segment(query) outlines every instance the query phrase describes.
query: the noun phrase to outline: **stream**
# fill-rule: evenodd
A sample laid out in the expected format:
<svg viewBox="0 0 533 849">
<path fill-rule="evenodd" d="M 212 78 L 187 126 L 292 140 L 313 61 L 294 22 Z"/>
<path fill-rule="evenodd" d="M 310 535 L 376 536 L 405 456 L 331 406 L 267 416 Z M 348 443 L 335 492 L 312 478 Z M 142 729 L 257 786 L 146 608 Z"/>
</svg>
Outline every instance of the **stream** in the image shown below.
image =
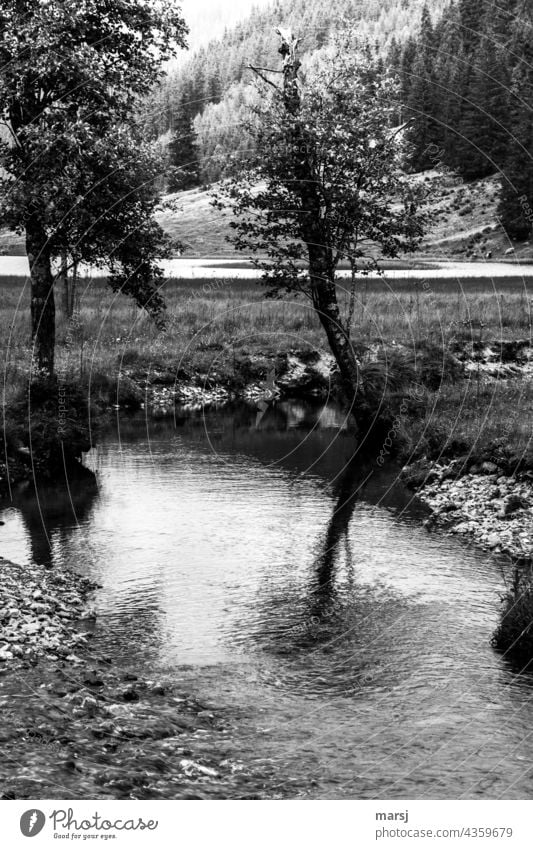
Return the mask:
<svg viewBox="0 0 533 849">
<path fill-rule="evenodd" d="M 20 494 L 13 504 L 0 512 L 0 555 L 14 561 L 65 564 L 102 584 L 94 599 L 102 632 L 94 637 L 113 659 L 148 675 L 169 675 L 231 716 L 231 756 L 251 766 L 262 788 L 271 786 L 273 795 L 303 798 L 531 798 L 533 791 L 533 678 L 517 672 L 491 648 L 490 639 L 497 624 L 505 582 L 505 566 L 492 557 L 423 527 L 425 508 L 403 487 L 395 467 L 379 469 L 374 461 L 380 449 L 357 448 L 340 412 L 333 407 L 282 401 L 264 411 L 245 405 L 208 410 L 179 411 L 174 419 L 121 418 L 86 458 L 97 475 L 97 486 L 43 491 L 38 499 Z"/>
</svg>

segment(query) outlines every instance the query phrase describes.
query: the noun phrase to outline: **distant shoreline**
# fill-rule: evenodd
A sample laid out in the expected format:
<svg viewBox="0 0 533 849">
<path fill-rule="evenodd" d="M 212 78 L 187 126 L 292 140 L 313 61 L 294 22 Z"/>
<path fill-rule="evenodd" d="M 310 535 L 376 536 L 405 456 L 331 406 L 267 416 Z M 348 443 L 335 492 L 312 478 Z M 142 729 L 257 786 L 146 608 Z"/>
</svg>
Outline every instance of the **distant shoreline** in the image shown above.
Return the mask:
<svg viewBox="0 0 533 849">
<path fill-rule="evenodd" d="M 510 258 L 505 260 L 465 261 L 421 258 L 414 261 L 405 260 L 391 261 L 381 264 L 385 279 L 420 279 L 501 278 L 533 278 L 533 261 Z M 183 257 L 161 261 L 166 277 L 181 279 L 205 279 L 230 277 L 245 279 L 259 279 L 262 273 L 248 261 L 223 257 Z M 26 256 L 6 255 L 0 257 L 0 277 L 29 277 L 29 268 Z M 105 271 L 85 269 L 81 271 L 82 276 L 90 272 L 90 277 L 99 278 L 105 276 Z M 351 273 L 348 269 L 341 268 L 338 273 L 338 279 L 348 279 Z M 379 275 L 371 272 L 367 275 L 360 273 L 356 274 L 358 279 L 377 279 Z"/>
</svg>

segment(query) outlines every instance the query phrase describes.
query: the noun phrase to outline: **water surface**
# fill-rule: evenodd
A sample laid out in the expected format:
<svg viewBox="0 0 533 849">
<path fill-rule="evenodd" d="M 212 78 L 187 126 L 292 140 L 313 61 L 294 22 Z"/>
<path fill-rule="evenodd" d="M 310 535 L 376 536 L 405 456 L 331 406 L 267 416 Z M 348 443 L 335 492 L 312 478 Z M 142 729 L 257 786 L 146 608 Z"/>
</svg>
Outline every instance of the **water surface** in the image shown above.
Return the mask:
<svg viewBox="0 0 533 849">
<path fill-rule="evenodd" d="M 283 402 L 263 413 L 251 407 L 183 413 L 171 421 L 121 420 L 87 459 L 98 475 L 98 486 L 41 492 L 39 501 L 21 494 L 1 514 L 0 553 L 14 560 L 68 564 L 102 583 L 96 599 L 105 651 L 145 674 L 171 674 L 198 695 L 225 709 L 231 723 L 230 755 L 251 766 L 256 784 L 249 791 L 290 797 L 349 798 L 530 798 L 533 792 L 533 688 L 530 678 L 516 673 L 489 645 L 497 623 L 504 582 L 503 566 L 490 557 L 423 528 L 424 510 L 398 480 L 396 469 L 377 470 L 373 448 L 359 451 L 339 411 Z"/>
<path fill-rule="evenodd" d="M 385 271 L 384 280 L 411 280 L 447 279 L 454 280 L 468 278 L 477 279 L 481 278 L 495 280 L 502 278 L 531 279 L 533 275 L 533 265 L 523 262 L 483 262 L 439 261 L 425 260 L 422 256 L 420 260 L 427 268 L 390 269 Z M 191 258 L 178 258 L 162 261 L 161 265 L 166 276 L 179 279 L 220 279 L 229 278 L 259 280 L 261 272 L 238 257 L 233 259 L 217 258 L 213 259 Z M 27 277 L 30 272 L 26 256 L 0 256 L 0 275 Z M 349 279 L 351 275 L 350 271 L 340 270 L 337 275 L 339 279 Z M 81 274 L 88 274 L 88 269 L 83 266 L 79 269 Z M 93 271 L 93 277 L 103 276 L 104 272 Z M 365 276 L 358 273 L 357 278 Z"/>
</svg>

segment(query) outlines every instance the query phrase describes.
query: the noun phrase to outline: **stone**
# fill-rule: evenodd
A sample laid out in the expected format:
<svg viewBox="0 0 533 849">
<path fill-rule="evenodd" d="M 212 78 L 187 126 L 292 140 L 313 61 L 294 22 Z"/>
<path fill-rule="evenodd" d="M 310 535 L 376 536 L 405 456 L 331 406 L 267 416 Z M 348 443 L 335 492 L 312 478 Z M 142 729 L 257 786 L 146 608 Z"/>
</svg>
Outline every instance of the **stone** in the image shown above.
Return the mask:
<svg viewBox="0 0 533 849">
<path fill-rule="evenodd" d="M 91 671 L 86 677 L 83 682 L 85 686 L 90 687 L 94 687 L 99 688 L 104 686 L 104 682 L 98 676 L 95 670 Z"/>
<path fill-rule="evenodd" d="M 502 507 L 503 517 L 507 517 L 519 510 L 529 506 L 529 503 L 519 495 L 515 494 L 511 494 L 505 498 Z"/>
<path fill-rule="evenodd" d="M 451 502 L 446 502 L 442 505 L 441 509 L 444 513 L 456 511 L 459 509 L 459 505 L 455 502 L 453 501 L 449 501 Z"/>
<path fill-rule="evenodd" d="M 124 701 L 129 702 L 134 702 L 139 701 L 139 695 L 137 691 L 132 687 L 122 690 L 122 697 Z"/>
</svg>

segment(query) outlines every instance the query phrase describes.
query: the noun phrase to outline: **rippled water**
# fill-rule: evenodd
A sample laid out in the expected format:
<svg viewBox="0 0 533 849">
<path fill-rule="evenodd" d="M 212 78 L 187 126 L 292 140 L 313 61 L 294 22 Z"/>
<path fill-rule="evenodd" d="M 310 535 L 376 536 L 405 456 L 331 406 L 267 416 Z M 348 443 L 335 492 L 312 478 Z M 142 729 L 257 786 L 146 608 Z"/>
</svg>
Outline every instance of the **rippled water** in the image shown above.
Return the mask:
<svg viewBox="0 0 533 849">
<path fill-rule="evenodd" d="M 531 678 L 517 674 L 489 646 L 497 621 L 505 579 L 499 562 L 444 536 L 428 534 L 420 521 L 423 511 L 390 470 L 376 470 L 373 451 L 355 452 L 353 438 L 336 411 L 281 403 L 262 416 L 252 408 L 185 414 L 172 422 L 123 421 L 88 458 L 98 475 L 98 488 L 41 494 L 40 502 L 22 496 L 1 515 L 0 552 L 10 559 L 66 562 L 103 584 L 96 601 L 108 652 L 145 670 L 170 671 L 195 693 L 227 709 L 232 725 L 231 755 L 251 765 L 264 786 L 281 795 L 328 798 L 527 798 L 533 793 L 533 688 Z"/>
</svg>

